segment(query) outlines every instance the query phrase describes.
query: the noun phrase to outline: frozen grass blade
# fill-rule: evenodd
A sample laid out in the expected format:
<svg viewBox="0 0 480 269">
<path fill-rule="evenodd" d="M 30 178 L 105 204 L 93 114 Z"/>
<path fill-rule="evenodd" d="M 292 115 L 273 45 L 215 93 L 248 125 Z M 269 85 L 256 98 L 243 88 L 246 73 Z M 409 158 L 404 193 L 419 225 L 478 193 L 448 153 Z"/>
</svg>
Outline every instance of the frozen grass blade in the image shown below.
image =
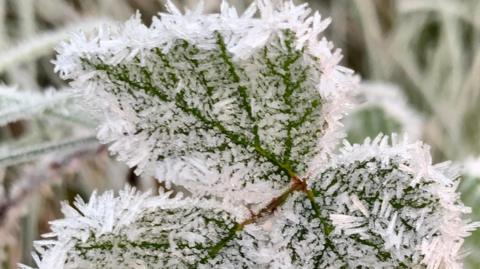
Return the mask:
<svg viewBox="0 0 480 269">
<path fill-rule="evenodd" d="M 3 167 L 15 165 L 31 161 L 36 159 L 42 156 L 52 153 L 61 153 L 70 152 L 75 150 L 94 147 L 98 145 L 97 142 L 96 137 L 92 135 L 84 137 L 67 139 L 60 141 L 50 142 L 33 145 L 24 148 L 16 149 L 12 149 L 6 148 L 0 149 L 0 167 Z"/>
</svg>

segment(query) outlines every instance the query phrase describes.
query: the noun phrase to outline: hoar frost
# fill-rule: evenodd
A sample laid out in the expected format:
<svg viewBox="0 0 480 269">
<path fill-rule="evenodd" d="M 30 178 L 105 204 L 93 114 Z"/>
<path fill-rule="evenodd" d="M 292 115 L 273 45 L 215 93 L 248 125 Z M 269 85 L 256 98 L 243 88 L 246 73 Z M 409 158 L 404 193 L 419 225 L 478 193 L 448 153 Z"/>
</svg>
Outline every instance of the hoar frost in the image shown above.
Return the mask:
<svg viewBox="0 0 480 269">
<path fill-rule="evenodd" d="M 101 26 L 95 35 L 76 34 L 58 49 L 56 69 L 64 79 L 70 80 L 100 117 L 99 140 L 110 145 L 111 151 L 142 175 L 152 175 L 165 183 L 184 186 L 194 198 L 171 197 L 171 193 L 152 197 L 127 188 L 115 198 L 112 192 L 93 196 L 88 203 L 77 201 L 74 208 L 64 204 L 65 219 L 52 222 L 52 240 L 37 241 L 36 261 L 40 268 L 391 268 L 460 268 L 463 239 L 477 226 L 462 218 L 470 210 L 462 205 L 456 192 L 458 179 L 448 164 L 433 165 L 426 146 L 381 136 L 362 145 L 344 145 L 340 152 L 335 150 L 343 136 L 340 120 L 349 106 L 348 95 L 358 84 L 351 71 L 338 65 L 342 55 L 321 35 L 329 23 L 304 5 L 296 6 L 290 1 L 257 0 L 242 15 L 223 1 L 220 14 L 202 14 L 202 5 L 183 14 L 169 2 L 167 6 L 170 13 L 157 16 L 150 27 L 143 25 L 138 14 L 124 24 Z"/>
<path fill-rule="evenodd" d="M 318 12 L 308 18 L 310 11 L 306 5 L 295 6 L 291 3 L 274 4 L 269 1 L 258 1 L 241 16 L 224 2 L 220 14 L 203 15 L 200 7 L 183 15 L 172 5 L 167 5 L 172 14 L 160 14 L 149 27 L 143 26 L 138 14 L 121 27 L 105 26 L 99 29 L 96 37 L 89 37 L 78 34 L 60 48 L 56 68 L 63 78 L 73 80 L 73 87 L 87 90 L 87 94 L 105 115 L 98 136 L 101 141 L 111 143 L 110 150 L 140 173 L 154 175 L 160 180 L 186 186 L 194 193 L 214 195 L 249 203 L 266 202 L 290 183 L 291 174 L 306 175 L 331 151 L 338 135 L 339 119 L 344 111 L 346 91 L 352 89 L 355 82 L 349 70 L 336 65 L 342 57 L 321 34 L 330 20 L 322 20 Z"/>
</svg>

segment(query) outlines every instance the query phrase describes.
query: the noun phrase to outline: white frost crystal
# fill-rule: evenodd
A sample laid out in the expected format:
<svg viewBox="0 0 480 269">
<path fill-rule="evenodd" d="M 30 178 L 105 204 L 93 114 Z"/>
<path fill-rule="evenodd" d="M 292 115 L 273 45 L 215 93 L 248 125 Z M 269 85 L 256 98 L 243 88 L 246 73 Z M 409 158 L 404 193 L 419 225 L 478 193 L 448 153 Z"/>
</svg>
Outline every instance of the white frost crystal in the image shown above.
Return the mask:
<svg viewBox="0 0 480 269">
<path fill-rule="evenodd" d="M 138 15 L 123 25 L 101 27 L 94 36 L 77 35 L 58 49 L 57 71 L 75 87 L 84 91 L 93 108 L 102 115 L 98 136 L 119 158 L 145 175 L 155 175 L 160 181 L 184 186 L 194 198 L 171 198 L 171 193 L 154 196 L 144 195 L 127 188 L 116 198 L 110 191 L 100 196 L 93 195 L 89 203 L 76 202 L 76 209 L 64 204 L 65 219 L 52 222 L 52 240 L 38 241 L 37 265 L 42 269 L 80 268 L 461 268 L 462 241 L 478 225 L 463 218 L 470 210 L 462 205 L 456 192 L 457 176 L 448 164 L 432 165 L 428 148 L 420 143 L 392 142 L 381 136 L 362 145 L 346 145 L 338 152 L 334 151 L 342 135 L 339 121 L 346 112 L 348 92 L 355 88 L 356 83 L 351 71 L 338 65 L 342 55 L 321 35 L 329 22 L 316 13 L 312 15 L 307 5 L 296 6 L 290 1 L 258 0 L 242 15 L 223 1 L 220 14 L 203 15 L 200 7 L 183 15 L 175 6 L 168 4 L 169 14 L 160 14 L 149 27 L 142 24 Z"/>
</svg>

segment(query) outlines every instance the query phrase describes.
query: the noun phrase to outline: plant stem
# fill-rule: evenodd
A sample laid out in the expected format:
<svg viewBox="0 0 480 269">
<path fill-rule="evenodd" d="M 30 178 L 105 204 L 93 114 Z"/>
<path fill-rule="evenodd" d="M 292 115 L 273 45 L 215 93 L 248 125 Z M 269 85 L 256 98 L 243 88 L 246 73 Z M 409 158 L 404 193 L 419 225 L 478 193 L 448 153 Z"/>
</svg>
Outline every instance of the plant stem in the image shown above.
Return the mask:
<svg viewBox="0 0 480 269">
<path fill-rule="evenodd" d="M 240 223 L 239 230 L 242 230 L 244 226 L 257 222 L 260 219 L 264 217 L 272 214 L 275 210 L 286 202 L 288 198 L 293 192 L 298 191 L 306 191 L 307 186 L 305 181 L 301 179 L 296 176 L 293 176 L 291 186 L 281 194 L 277 197 L 273 198 L 270 203 L 259 211 L 258 213 L 254 214 L 248 219 Z"/>
<path fill-rule="evenodd" d="M 207 256 L 203 258 L 200 262 L 201 264 L 205 263 L 208 259 L 213 258 L 227 245 L 229 241 L 235 238 L 236 233 L 243 230 L 245 226 L 250 224 L 255 223 L 264 217 L 271 215 L 275 210 L 286 202 L 289 196 L 293 193 L 297 191 L 307 192 L 307 186 L 306 181 L 301 179 L 297 176 L 293 175 L 292 180 L 290 187 L 277 197 L 273 198 L 269 204 L 263 208 L 257 213 L 252 214 L 252 216 L 242 222 L 235 225 L 229 230 L 228 235 L 221 240 L 210 249 Z"/>
</svg>

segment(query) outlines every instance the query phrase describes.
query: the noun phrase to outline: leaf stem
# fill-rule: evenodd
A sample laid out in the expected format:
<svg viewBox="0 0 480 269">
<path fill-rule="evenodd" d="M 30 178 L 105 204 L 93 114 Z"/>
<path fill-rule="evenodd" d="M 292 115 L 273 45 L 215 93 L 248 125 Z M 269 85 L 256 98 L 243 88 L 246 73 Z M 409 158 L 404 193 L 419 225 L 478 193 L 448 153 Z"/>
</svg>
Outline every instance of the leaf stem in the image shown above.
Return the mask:
<svg viewBox="0 0 480 269">
<path fill-rule="evenodd" d="M 215 257 L 228 243 L 230 241 L 235 238 L 237 232 L 243 231 L 244 227 L 250 224 L 255 223 L 261 219 L 272 214 L 279 207 L 283 205 L 291 194 L 297 191 L 307 192 L 307 186 L 306 181 L 294 175 L 292 178 L 292 182 L 289 188 L 287 189 L 277 197 L 273 198 L 269 204 L 263 208 L 257 213 L 252 214 L 252 216 L 242 222 L 235 225 L 229 230 L 228 235 L 221 240 L 216 244 L 208 251 L 208 255 L 201 260 L 199 264 L 204 264 L 210 259 Z"/>
<path fill-rule="evenodd" d="M 258 213 L 254 214 L 248 219 L 239 224 L 243 230 L 243 226 L 254 223 L 266 216 L 270 215 L 279 207 L 283 205 L 291 194 L 297 191 L 305 191 L 307 187 L 305 179 L 303 180 L 296 176 L 293 176 L 291 186 L 281 194 L 277 197 L 273 198 L 270 203 L 259 211 Z"/>
</svg>

